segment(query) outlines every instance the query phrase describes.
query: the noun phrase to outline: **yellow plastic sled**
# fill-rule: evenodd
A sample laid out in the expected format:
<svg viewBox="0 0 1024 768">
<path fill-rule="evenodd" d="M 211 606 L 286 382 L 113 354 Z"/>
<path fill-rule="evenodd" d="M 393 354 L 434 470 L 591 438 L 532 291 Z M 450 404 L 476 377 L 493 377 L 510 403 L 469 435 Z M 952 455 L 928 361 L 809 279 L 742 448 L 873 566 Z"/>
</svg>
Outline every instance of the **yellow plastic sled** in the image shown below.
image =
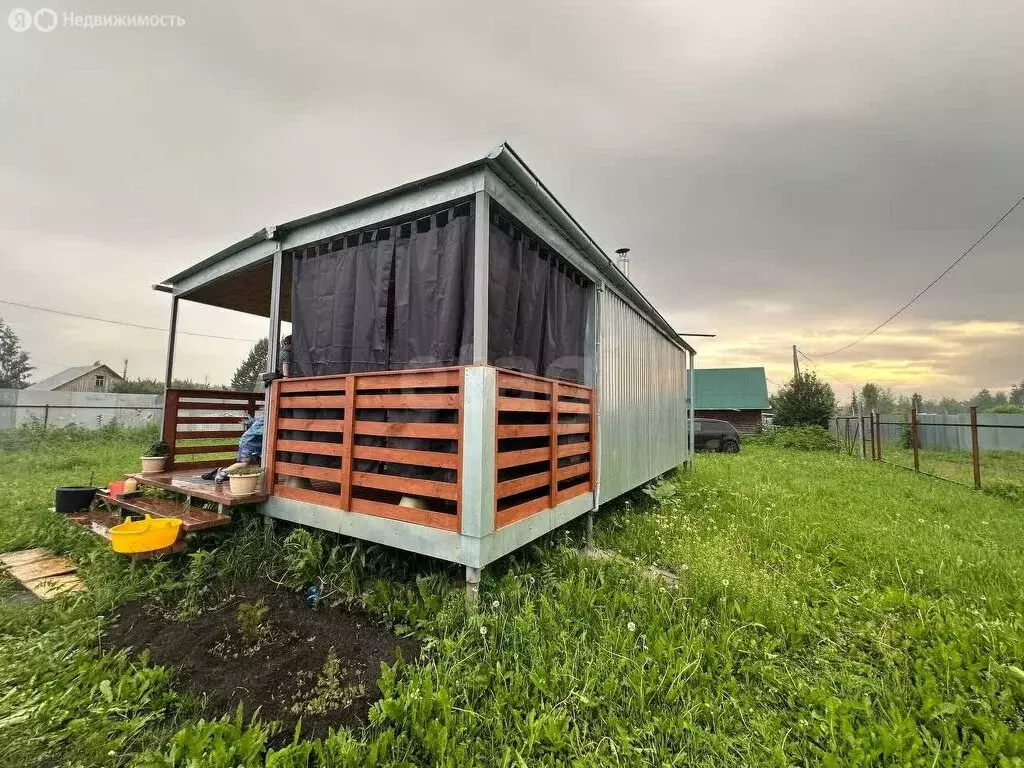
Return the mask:
<svg viewBox="0 0 1024 768">
<path fill-rule="evenodd" d="M 135 554 L 156 551 L 172 546 L 177 540 L 182 521 L 176 518 L 153 518 L 147 514 L 144 520 L 128 521 L 115 526 L 110 529 L 112 549 L 116 552 L 127 554 Z"/>
</svg>

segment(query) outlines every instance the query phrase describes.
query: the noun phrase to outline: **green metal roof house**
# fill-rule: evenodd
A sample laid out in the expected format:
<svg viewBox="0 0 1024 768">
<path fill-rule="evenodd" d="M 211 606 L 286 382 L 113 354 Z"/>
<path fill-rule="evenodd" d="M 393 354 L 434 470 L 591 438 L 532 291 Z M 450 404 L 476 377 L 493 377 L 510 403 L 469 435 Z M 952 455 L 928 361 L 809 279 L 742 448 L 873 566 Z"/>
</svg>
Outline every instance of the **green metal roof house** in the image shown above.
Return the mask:
<svg viewBox="0 0 1024 768">
<path fill-rule="evenodd" d="M 729 422 L 744 434 L 754 433 L 762 424 L 763 412 L 770 410 L 764 367 L 698 369 L 693 371 L 694 383 L 695 417 L 721 419 Z"/>
</svg>

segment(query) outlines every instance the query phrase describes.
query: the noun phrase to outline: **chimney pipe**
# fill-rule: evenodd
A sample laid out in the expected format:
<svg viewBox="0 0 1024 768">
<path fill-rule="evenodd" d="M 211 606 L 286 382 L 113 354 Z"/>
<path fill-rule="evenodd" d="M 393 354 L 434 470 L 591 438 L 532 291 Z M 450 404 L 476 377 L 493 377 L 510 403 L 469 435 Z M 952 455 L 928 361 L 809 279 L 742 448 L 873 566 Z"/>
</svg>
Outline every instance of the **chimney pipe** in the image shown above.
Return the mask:
<svg viewBox="0 0 1024 768">
<path fill-rule="evenodd" d="M 628 278 L 629 276 L 629 259 L 628 254 L 630 250 L 628 247 L 623 247 L 615 250 L 618 257 L 618 266 L 621 272 Z"/>
</svg>

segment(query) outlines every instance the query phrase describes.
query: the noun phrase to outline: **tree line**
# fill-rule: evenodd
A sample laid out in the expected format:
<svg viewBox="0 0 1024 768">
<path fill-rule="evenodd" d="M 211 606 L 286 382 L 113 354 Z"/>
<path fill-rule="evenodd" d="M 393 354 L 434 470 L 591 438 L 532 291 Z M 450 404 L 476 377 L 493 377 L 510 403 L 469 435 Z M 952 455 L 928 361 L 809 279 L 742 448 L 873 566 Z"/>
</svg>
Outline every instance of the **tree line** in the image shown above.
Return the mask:
<svg viewBox="0 0 1024 768">
<path fill-rule="evenodd" d="M 945 415 L 965 413 L 975 406 L 979 411 L 995 413 L 1024 413 L 1024 378 L 1008 390 L 993 392 L 986 388 L 981 389 L 969 398 L 961 399 L 946 397 L 938 399 L 925 397 L 916 392 L 909 396 L 895 393 L 891 390 L 869 382 L 851 396 L 850 402 L 839 409 L 839 415 L 853 415 L 863 413 L 909 414 L 913 408 L 922 414 L 940 414 Z"/>
<path fill-rule="evenodd" d="M 1006 392 L 993 392 L 982 388 L 970 399 L 943 398 L 939 400 L 927 399 L 917 392 L 909 396 L 895 393 L 874 383 L 867 383 L 860 390 L 853 393 L 849 403 L 840 405 L 831 386 L 812 371 L 797 374 L 770 398 L 773 414 L 773 423 L 778 426 L 798 426 L 817 425 L 827 428 L 833 416 L 847 416 L 867 414 L 873 411 L 880 413 L 909 415 L 915 407 L 919 414 L 957 414 L 967 412 L 972 407 L 991 413 L 1024 413 L 1024 378 Z"/>
</svg>

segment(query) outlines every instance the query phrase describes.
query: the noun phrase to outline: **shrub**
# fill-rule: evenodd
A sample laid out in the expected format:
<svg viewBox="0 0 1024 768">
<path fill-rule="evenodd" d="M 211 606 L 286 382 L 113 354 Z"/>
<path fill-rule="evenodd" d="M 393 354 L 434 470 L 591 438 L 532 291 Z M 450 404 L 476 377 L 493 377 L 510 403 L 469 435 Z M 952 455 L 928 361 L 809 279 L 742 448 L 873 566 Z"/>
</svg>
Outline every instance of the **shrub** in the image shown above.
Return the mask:
<svg viewBox="0 0 1024 768">
<path fill-rule="evenodd" d="M 812 426 L 786 427 L 777 427 L 773 429 L 764 430 L 758 434 L 747 438 L 746 443 L 766 445 L 784 449 L 808 451 L 836 451 L 840 448 L 835 435 L 820 426 Z"/>
<path fill-rule="evenodd" d="M 264 622 L 268 612 L 268 607 L 263 600 L 250 603 L 244 602 L 239 605 L 237 611 L 237 619 L 244 642 L 250 647 L 256 645 L 263 636 L 265 628 Z"/>
<path fill-rule="evenodd" d="M 812 372 L 798 374 L 777 392 L 771 399 L 775 425 L 783 427 L 814 425 L 826 428 L 836 409 L 836 402 L 834 392 L 828 384 L 820 379 Z"/>
<path fill-rule="evenodd" d="M 144 455 L 147 457 L 164 457 L 169 455 L 170 449 L 168 444 L 161 440 L 152 444 Z"/>
<path fill-rule="evenodd" d="M 999 405 L 988 409 L 984 412 L 995 414 L 1024 414 L 1024 406 L 1009 404 Z"/>
<path fill-rule="evenodd" d="M 297 528 L 285 538 L 283 548 L 284 582 L 289 586 L 297 589 L 306 587 L 317 582 L 324 562 L 324 549 L 320 536 L 304 528 Z"/>
<path fill-rule="evenodd" d="M 262 468 L 258 465 L 247 465 L 231 468 L 227 473 L 228 476 L 241 477 L 248 477 L 260 474 Z"/>
<path fill-rule="evenodd" d="M 1024 503 L 1024 483 L 1019 481 L 999 479 L 984 482 L 982 489 L 984 493 L 999 498 L 1018 503 Z"/>
</svg>

